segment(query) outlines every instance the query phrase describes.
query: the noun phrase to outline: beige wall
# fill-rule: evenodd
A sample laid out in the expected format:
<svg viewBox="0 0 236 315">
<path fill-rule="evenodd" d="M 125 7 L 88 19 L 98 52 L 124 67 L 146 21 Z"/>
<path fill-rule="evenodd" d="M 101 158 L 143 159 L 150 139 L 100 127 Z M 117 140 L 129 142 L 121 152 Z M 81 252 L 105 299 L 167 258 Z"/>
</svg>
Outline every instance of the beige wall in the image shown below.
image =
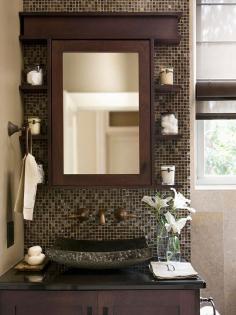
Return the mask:
<svg viewBox="0 0 236 315">
<path fill-rule="evenodd" d="M 6 235 L 6 223 L 12 214 L 12 207 L 19 178 L 20 156 L 19 140 L 16 134 L 10 139 L 7 134 L 7 126 L 8 120 L 21 125 L 22 110 L 19 97 L 18 86 L 20 81 L 21 65 L 21 56 L 18 38 L 19 34 L 19 23 L 18 12 L 22 9 L 20 0 L 0 0 L 0 88 L 0 274 L 4 272 L 19 260 L 23 254 L 23 235 L 22 222 L 21 218 L 15 218 L 15 244 L 7 250 Z"/>
<path fill-rule="evenodd" d="M 196 162 L 194 146 L 195 148 L 195 99 L 194 90 L 195 76 L 194 35 L 195 9 L 194 5 L 195 1 L 190 2 L 192 17 L 192 37 L 190 42 L 192 54 L 191 70 L 192 74 L 191 103 L 191 195 L 192 205 L 196 208 L 197 213 L 194 217 L 192 224 L 192 263 L 207 282 L 207 289 L 202 291 L 202 296 L 213 296 L 217 306 L 222 315 L 236 315 L 236 190 L 200 190 L 195 187 L 195 176 Z"/>
<path fill-rule="evenodd" d="M 192 261 L 193 263 L 207 282 L 208 289 L 202 292 L 203 295 L 213 296 L 222 315 L 236 315 L 236 191 L 225 190 L 217 191 L 204 191 L 196 190 L 193 185 L 191 196 L 193 205 L 198 211 L 198 213 L 193 221 L 192 230 Z"/>
</svg>

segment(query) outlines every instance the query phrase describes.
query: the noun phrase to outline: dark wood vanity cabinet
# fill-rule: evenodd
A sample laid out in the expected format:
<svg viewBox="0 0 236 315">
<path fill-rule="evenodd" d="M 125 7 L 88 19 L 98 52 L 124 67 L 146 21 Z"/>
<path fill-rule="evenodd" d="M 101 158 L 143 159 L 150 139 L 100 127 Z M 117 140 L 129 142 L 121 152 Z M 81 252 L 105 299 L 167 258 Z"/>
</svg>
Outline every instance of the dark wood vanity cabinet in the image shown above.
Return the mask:
<svg viewBox="0 0 236 315">
<path fill-rule="evenodd" d="M 199 295 L 198 290 L 115 290 L 113 291 L 62 291 L 58 292 L 52 291 L 20 291 L 5 291 L 0 294 L 0 314 L 3 315 L 89 315 L 199 315 Z"/>
<path fill-rule="evenodd" d="M 199 314 L 199 297 L 196 291 L 188 290 L 146 290 L 144 291 L 117 291 L 103 292 L 99 293 L 98 306 L 98 315 L 195 315 Z"/>
<path fill-rule="evenodd" d="M 97 314 L 97 293 L 89 291 L 90 292 L 53 292 L 39 291 L 35 292 L 31 291 L 26 291 L 22 292 L 16 291 L 12 291 L 10 292 L 5 292 L 0 294 L 0 315 L 11 315 L 93 315 Z"/>
<path fill-rule="evenodd" d="M 0 277 L 0 315 L 200 315 L 200 289 L 206 288 L 206 283 L 200 278 L 196 279 L 174 280 L 155 280 L 151 273 L 128 270 L 102 271 L 70 270 L 64 271 L 58 270 L 58 265 L 52 265 L 44 273 L 37 275 L 25 272 L 16 272 L 13 268 Z M 44 280 L 39 280 L 41 275 Z"/>
</svg>

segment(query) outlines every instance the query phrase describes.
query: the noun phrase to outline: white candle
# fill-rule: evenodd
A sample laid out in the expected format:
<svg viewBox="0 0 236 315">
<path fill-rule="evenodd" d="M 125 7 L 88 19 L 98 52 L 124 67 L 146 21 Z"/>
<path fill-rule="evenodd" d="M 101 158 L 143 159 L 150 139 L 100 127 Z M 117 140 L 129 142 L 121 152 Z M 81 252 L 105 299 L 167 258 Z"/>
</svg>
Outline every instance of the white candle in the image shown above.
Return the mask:
<svg viewBox="0 0 236 315">
<path fill-rule="evenodd" d="M 160 72 L 160 83 L 163 85 L 173 85 L 173 68 L 162 68 Z"/>
<path fill-rule="evenodd" d="M 174 185 L 175 183 L 175 166 L 171 165 L 173 166 L 161 166 L 162 185 Z"/>
<path fill-rule="evenodd" d="M 31 130 L 31 134 L 34 135 L 39 135 L 40 133 L 40 127 L 41 119 L 37 117 L 30 117 L 29 119 L 28 117 L 28 122 L 30 130 Z"/>
</svg>

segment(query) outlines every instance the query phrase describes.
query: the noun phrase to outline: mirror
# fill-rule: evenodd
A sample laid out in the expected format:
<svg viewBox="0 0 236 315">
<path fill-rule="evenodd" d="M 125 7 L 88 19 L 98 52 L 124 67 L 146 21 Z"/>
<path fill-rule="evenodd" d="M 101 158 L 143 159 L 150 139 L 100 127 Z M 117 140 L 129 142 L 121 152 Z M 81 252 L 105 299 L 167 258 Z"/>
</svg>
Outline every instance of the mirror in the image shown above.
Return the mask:
<svg viewBox="0 0 236 315">
<path fill-rule="evenodd" d="M 68 175 L 83 174 L 140 174 L 139 131 L 139 56 L 137 52 L 63 52 L 63 138 L 64 142 L 63 151 L 64 174 Z"/>
<path fill-rule="evenodd" d="M 51 136 L 49 140 L 49 158 L 50 162 L 49 169 L 52 186 L 58 186 L 101 187 L 106 186 L 123 187 L 146 186 L 152 184 L 152 167 L 153 163 L 151 149 L 151 140 L 153 121 L 153 110 L 151 105 L 153 97 L 151 79 L 152 79 L 151 46 L 149 40 L 52 40 L 51 79 L 51 104 L 51 121 Z"/>
</svg>

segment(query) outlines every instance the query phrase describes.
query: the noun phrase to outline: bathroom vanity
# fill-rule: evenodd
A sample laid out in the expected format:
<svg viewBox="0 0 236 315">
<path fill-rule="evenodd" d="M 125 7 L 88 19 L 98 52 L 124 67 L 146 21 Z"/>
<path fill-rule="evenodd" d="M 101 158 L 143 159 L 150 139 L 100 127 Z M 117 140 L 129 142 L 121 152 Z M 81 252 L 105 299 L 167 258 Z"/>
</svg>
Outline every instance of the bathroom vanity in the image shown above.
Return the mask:
<svg viewBox="0 0 236 315">
<path fill-rule="evenodd" d="M 120 187 L 136 188 L 149 187 L 157 189 L 170 188 L 162 185 L 155 178 L 155 138 L 161 141 L 179 141 L 180 135 L 165 136 L 157 137 L 155 116 L 154 95 L 158 95 L 178 93 L 181 89 L 181 85 L 163 86 L 154 83 L 154 45 L 179 45 L 181 38 L 179 34 L 178 25 L 181 13 L 176 12 L 158 13 L 41 13 L 20 13 L 21 31 L 20 40 L 23 46 L 36 46 L 41 45 L 45 48 L 46 74 L 44 86 L 28 86 L 23 83 L 20 87 L 21 92 L 37 99 L 39 92 L 47 98 L 47 133 L 34 138 L 34 142 L 39 141 L 44 143 L 48 153 L 43 156 L 46 166 L 47 184 L 51 186 L 76 188 L 81 187 Z M 7 315 L 162 315 L 200 315 L 200 289 L 205 288 L 205 282 L 200 279 L 194 280 L 156 281 L 150 272 L 132 271 L 104 271 L 96 272 L 74 269 L 64 269 L 58 265 L 52 263 L 44 273 L 17 272 L 13 268 L 0 278 L 0 314 Z M 97 64 L 93 56 L 102 64 L 109 63 L 108 69 L 114 68 L 111 64 L 113 57 L 125 67 L 115 66 L 118 70 L 107 78 L 109 84 L 119 77 L 126 77 L 121 86 L 116 85 L 116 89 L 107 90 L 104 88 L 97 91 L 99 84 L 106 81 L 95 71 Z M 86 153 L 85 149 L 92 142 L 91 137 L 93 118 L 97 125 L 96 134 L 99 148 L 105 147 L 105 139 L 111 151 L 101 150 L 95 153 Z M 83 164 L 77 165 L 74 161 L 85 161 L 89 165 L 89 159 L 97 155 L 96 163 L 88 169 L 82 168 Z M 121 168 L 117 156 L 121 151 L 124 157 L 131 156 L 131 164 L 125 159 L 125 170 Z M 96 110 L 96 115 L 92 115 L 94 104 L 91 100 L 98 99 L 105 93 L 106 97 Z M 89 113 L 90 119 L 89 130 L 84 129 L 76 133 L 72 129 L 81 127 Z M 85 74 L 90 76 L 90 82 L 96 82 L 88 89 L 84 87 Z M 84 76 L 79 77 L 80 73 L 75 68 L 75 63 L 85 67 Z M 95 66 L 89 72 L 86 66 L 86 59 Z M 125 127 L 116 122 L 124 121 L 124 116 L 129 121 Z M 78 78 L 80 89 L 74 89 L 74 83 Z M 86 142 L 84 148 L 82 142 L 78 145 L 80 135 Z M 72 69 L 73 77 L 67 74 L 70 67 Z M 126 69 L 125 65 L 133 65 L 132 70 Z M 74 105 L 76 99 L 81 101 L 79 105 Z M 112 103 L 119 98 L 119 104 Z M 65 222 L 68 217 L 61 216 Z M 88 114 L 83 108 L 89 109 Z M 109 163 L 104 163 L 107 157 Z M 115 108 L 109 109 L 110 104 Z M 136 74 L 131 78 L 131 73 Z M 80 113 L 78 118 L 77 108 Z"/>
<path fill-rule="evenodd" d="M 18 272 L 13 269 L 8 272 L 0 278 L 0 314 L 9 315 L 59 315 L 167 315 L 199 315 L 200 311 L 200 289 L 205 288 L 205 282 L 199 278 L 196 280 L 176 280 L 172 281 L 166 280 L 163 281 L 155 280 L 150 272 L 130 271 L 94 271 L 64 270 L 56 264 L 52 264 L 44 273 L 33 274 L 28 272 Z"/>
</svg>

